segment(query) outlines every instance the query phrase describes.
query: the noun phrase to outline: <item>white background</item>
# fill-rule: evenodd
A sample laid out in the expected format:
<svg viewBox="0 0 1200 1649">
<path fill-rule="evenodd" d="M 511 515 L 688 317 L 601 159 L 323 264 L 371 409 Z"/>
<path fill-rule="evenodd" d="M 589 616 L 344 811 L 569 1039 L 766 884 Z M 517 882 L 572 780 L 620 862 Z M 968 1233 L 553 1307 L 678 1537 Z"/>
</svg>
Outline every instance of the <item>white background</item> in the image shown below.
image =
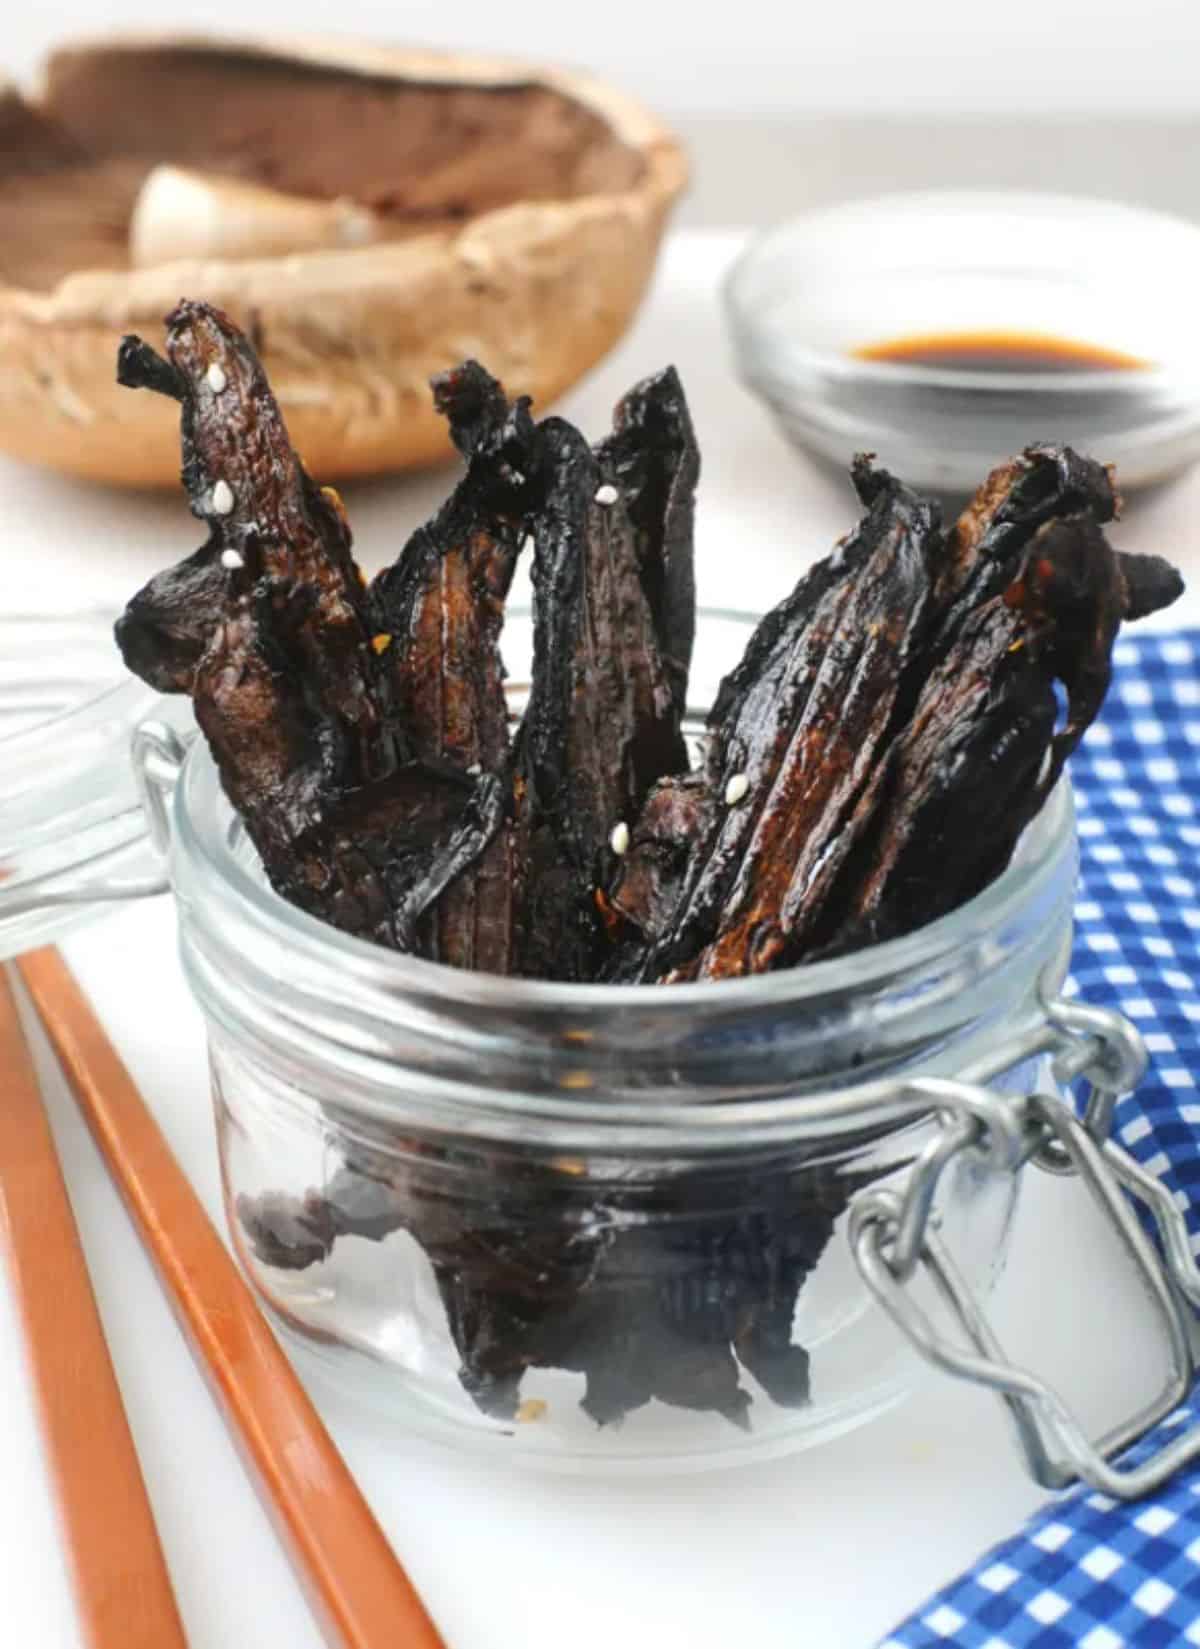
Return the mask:
<svg viewBox="0 0 1200 1649">
<path fill-rule="evenodd" d="M 1193 111 L 1200 58 L 1200 6 L 1178 0 L 1010 0 L 984 7 L 975 0 L 736 0 L 735 4 L 644 0 L 511 0 L 409 0 L 408 4 L 359 0 L 266 0 L 163 3 L 159 0 L 39 0 L 6 9 L 3 62 L 23 76 L 52 40 L 105 30 L 116 21 L 209 30 L 331 31 L 404 42 L 488 49 L 579 64 L 614 78 L 663 112 L 739 116 L 806 115 L 817 111 L 994 113 L 998 111 L 1167 114 Z"/>
</svg>

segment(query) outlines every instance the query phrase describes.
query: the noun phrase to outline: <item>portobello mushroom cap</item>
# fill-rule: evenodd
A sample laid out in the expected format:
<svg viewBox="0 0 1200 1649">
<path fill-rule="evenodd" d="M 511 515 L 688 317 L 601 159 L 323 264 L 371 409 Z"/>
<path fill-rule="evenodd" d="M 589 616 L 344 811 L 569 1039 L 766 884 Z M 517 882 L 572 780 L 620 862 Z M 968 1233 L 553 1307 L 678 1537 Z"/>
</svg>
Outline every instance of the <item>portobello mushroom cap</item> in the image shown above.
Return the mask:
<svg viewBox="0 0 1200 1649">
<path fill-rule="evenodd" d="M 165 315 L 185 293 L 219 305 L 254 336 L 297 447 L 312 472 L 331 479 L 421 466 L 450 455 L 446 432 L 428 394 L 429 377 L 470 356 L 484 360 L 512 395 L 530 394 L 542 410 L 616 344 L 644 295 L 667 214 L 686 181 L 686 160 L 676 140 L 634 101 L 581 74 L 489 57 L 323 41 L 221 40 L 168 36 L 116 38 L 57 51 L 33 98 L 0 84 L 0 451 L 88 478 L 142 487 L 178 484 L 177 417 L 161 398 L 125 394 L 113 380 L 113 336 L 131 331 L 161 343 Z M 266 253 L 245 245 L 245 202 L 256 199 Z M 179 254 L 144 267 L 147 246 Z"/>
</svg>

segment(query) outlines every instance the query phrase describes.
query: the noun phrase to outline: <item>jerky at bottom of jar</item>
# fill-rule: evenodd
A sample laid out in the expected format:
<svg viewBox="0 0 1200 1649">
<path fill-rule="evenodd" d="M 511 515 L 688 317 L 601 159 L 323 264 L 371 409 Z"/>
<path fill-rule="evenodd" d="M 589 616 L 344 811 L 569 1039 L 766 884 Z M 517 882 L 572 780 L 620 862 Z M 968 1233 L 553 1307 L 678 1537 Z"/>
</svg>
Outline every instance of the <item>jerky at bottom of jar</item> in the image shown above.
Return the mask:
<svg viewBox="0 0 1200 1649">
<path fill-rule="evenodd" d="M 378 1242 L 401 1230 L 414 1238 L 430 1262 L 460 1365 L 459 1382 L 483 1414 L 506 1422 L 517 1418 L 527 1371 L 559 1369 L 585 1376 L 581 1408 L 600 1426 L 617 1423 L 653 1399 L 684 1409 L 717 1413 L 741 1428 L 750 1426 L 748 1374 L 779 1407 L 802 1407 L 810 1398 L 810 1355 L 792 1339 L 797 1302 L 851 1197 L 870 1176 L 814 1164 L 782 1164 L 743 1174 L 673 1175 L 639 1195 L 608 1193 L 578 1176 L 579 1164 L 519 1164 L 498 1157 L 489 1172 L 476 1160 L 463 1186 L 448 1184 L 450 1153 L 422 1149 L 398 1167 L 396 1153 L 355 1151 L 322 1187 L 297 1198 L 273 1193 L 239 1201 L 237 1216 L 260 1264 L 300 1272 L 328 1258 L 338 1240 L 351 1235 Z"/>
</svg>

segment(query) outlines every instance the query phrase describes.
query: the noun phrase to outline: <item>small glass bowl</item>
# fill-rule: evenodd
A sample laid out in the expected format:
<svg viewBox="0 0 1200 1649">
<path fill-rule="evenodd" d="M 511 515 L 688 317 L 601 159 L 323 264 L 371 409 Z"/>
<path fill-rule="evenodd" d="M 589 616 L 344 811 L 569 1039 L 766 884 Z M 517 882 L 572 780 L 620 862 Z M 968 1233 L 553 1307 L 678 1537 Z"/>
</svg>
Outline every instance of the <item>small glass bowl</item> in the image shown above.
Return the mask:
<svg viewBox="0 0 1200 1649">
<path fill-rule="evenodd" d="M 734 266 L 725 288 L 727 315 L 740 376 L 770 407 L 787 437 L 806 451 L 844 467 L 856 451 L 868 450 L 912 485 L 955 498 L 972 491 L 995 464 L 1035 441 L 1067 442 L 1116 467 L 1125 491 L 1166 479 L 1200 458 L 1200 334 L 1194 326 L 1194 295 L 1200 282 L 1200 228 L 1168 216 L 1104 201 L 1031 193 L 979 191 L 896 194 L 805 213 L 757 237 Z M 907 338 L 981 333 L 1035 335 L 1117 351 L 1147 364 L 1129 370 L 976 371 L 856 358 L 855 351 Z"/>
</svg>

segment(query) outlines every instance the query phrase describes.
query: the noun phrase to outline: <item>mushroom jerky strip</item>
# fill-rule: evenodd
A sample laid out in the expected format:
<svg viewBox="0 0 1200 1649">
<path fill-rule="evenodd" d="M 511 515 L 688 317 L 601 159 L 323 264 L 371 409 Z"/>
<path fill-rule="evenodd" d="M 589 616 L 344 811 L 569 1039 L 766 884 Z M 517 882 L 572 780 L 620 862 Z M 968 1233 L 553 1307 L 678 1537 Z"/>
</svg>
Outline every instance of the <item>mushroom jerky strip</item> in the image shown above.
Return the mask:
<svg viewBox="0 0 1200 1649">
<path fill-rule="evenodd" d="M 171 393 L 182 402 L 183 478 L 194 513 L 209 522 L 209 542 L 189 560 L 155 578 L 131 601 L 116 630 L 128 665 L 161 690 L 189 692 L 223 781 L 277 892 L 344 930 L 404 949 L 412 948 L 419 921 L 450 883 L 478 860 L 504 823 L 505 797 L 494 773 L 475 774 L 429 750 L 405 714 L 370 600 L 351 554 L 351 537 L 336 493 L 315 486 L 291 448 L 282 419 L 250 344 L 225 316 L 203 304 L 182 303 L 168 319 L 166 361 L 139 340 L 127 339 L 119 354 L 122 381 Z M 484 467 L 501 464 L 489 448 L 478 461 Z M 484 491 L 477 473 L 463 484 Z"/>
<path fill-rule="evenodd" d="M 853 837 L 849 828 L 855 805 L 889 736 L 907 673 L 925 638 L 931 567 L 941 542 L 938 511 L 892 478 L 863 461 L 855 467 L 855 483 L 869 510 L 857 530 L 801 581 L 792 595 L 762 622 L 711 711 L 706 769 L 711 796 L 675 907 L 657 933 L 644 918 L 662 914 L 662 881 L 646 874 L 645 860 L 663 861 L 661 792 L 611 893 L 620 915 L 641 927 L 644 940 L 614 968 L 618 977 L 671 980 L 730 977 L 778 966 L 798 952 Z M 687 805 L 697 822 L 703 807 L 693 792 L 676 787 L 672 807 Z M 631 887 L 643 882 L 654 907 L 639 913 Z"/>
<path fill-rule="evenodd" d="M 694 621 L 691 506 L 699 459 L 678 380 L 672 371 L 638 386 L 616 410 L 617 434 L 594 452 L 573 426 L 554 418 L 541 425 L 546 480 L 542 500 L 531 518 L 535 619 L 532 688 L 520 735 L 520 786 L 528 864 L 520 972 L 582 980 L 596 975 L 605 946 L 596 896 L 652 786 L 664 776 L 686 772 L 689 760 L 682 730 Z"/>
</svg>

